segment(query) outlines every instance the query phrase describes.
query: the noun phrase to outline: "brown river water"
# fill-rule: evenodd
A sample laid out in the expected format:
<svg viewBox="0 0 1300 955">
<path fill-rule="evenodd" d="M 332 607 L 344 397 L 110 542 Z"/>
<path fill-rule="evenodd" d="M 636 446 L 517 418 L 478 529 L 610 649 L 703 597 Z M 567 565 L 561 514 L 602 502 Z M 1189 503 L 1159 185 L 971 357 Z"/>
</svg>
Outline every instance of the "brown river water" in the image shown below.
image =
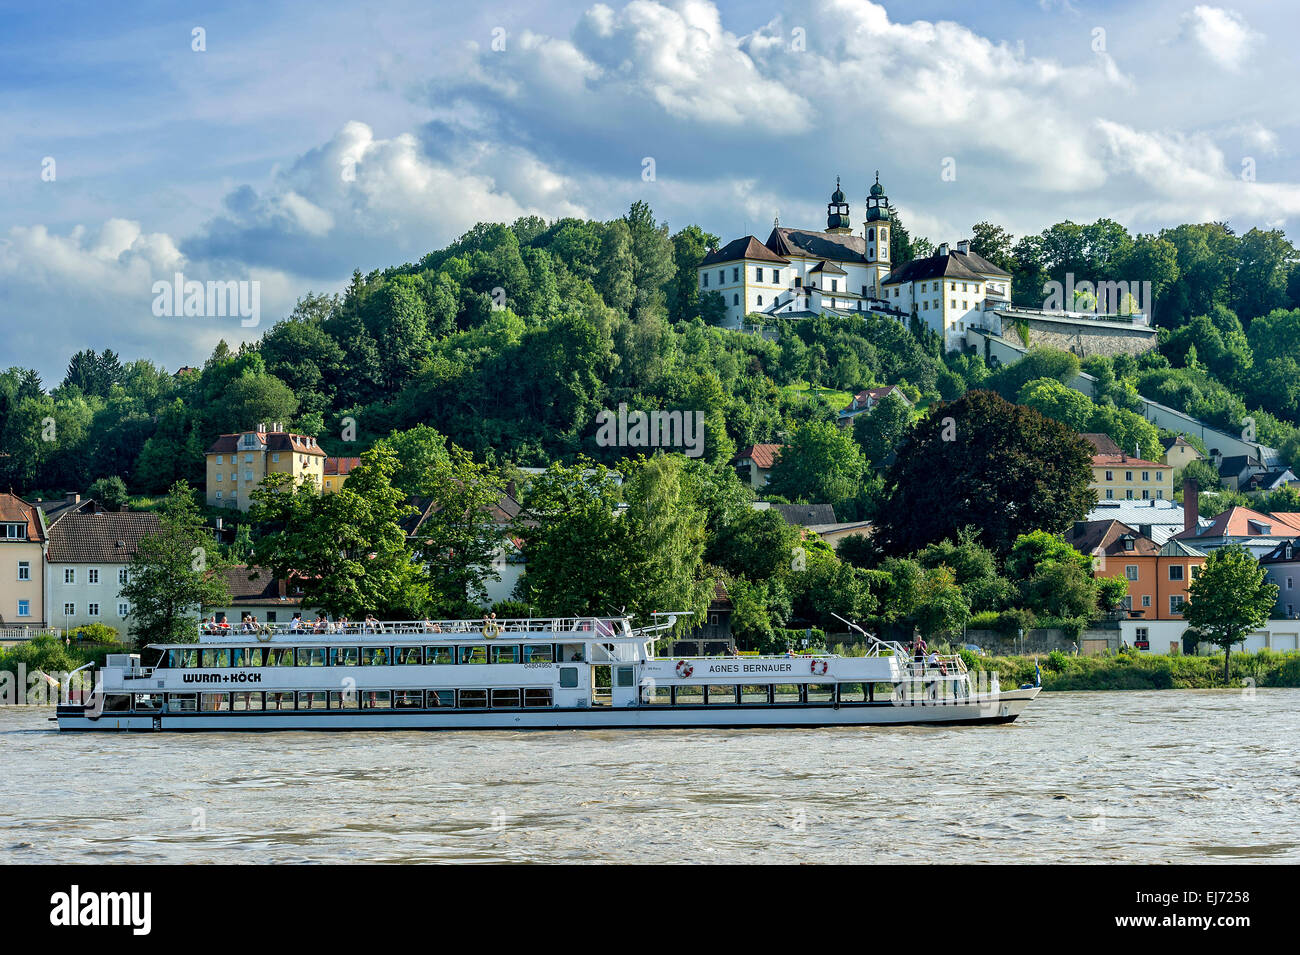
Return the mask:
<svg viewBox="0 0 1300 955">
<path fill-rule="evenodd" d="M 1149 862 L 1300 862 L 1300 689 L 1260 689 L 1251 696 L 1238 691 L 1044 693 L 1015 724 L 994 727 L 640 731 L 179 734 L 57 734 L 45 708 L 0 707 L 0 863 L 599 862 Z"/>
</svg>

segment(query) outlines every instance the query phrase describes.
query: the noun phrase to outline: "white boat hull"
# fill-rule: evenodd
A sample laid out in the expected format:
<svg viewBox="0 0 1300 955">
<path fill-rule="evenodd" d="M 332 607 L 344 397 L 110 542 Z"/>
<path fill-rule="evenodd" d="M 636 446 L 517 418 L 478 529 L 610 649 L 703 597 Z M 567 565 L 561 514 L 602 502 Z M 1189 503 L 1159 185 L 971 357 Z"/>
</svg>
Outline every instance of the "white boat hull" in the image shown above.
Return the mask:
<svg viewBox="0 0 1300 955">
<path fill-rule="evenodd" d="M 528 710 L 319 710 L 305 711 L 135 714 L 106 712 L 95 718 L 79 706 L 60 706 L 56 717 L 60 731 L 264 731 L 297 730 L 322 731 L 537 729 L 589 729 L 754 728 L 851 726 L 1000 724 L 1014 721 L 1041 690 L 1035 686 L 958 701 L 895 703 L 891 702 L 763 706 L 728 705 L 555 708 Z"/>
</svg>

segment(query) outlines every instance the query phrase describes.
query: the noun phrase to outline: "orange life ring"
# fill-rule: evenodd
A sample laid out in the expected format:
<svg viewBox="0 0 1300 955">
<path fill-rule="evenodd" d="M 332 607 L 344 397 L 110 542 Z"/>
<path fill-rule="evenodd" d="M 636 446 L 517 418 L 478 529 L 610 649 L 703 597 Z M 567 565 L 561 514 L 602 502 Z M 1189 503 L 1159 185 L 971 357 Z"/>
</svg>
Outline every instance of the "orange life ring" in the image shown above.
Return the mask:
<svg viewBox="0 0 1300 955">
<path fill-rule="evenodd" d="M 828 671 L 828 663 L 823 660 L 817 660 L 815 659 L 810 662 L 810 672 L 814 675 L 825 675 Z"/>
<path fill-rule="evenodd" d="M 688 678 L 693 674 L 694 670 L 693 666 L 689 661 L 681 660 L 676 664 L 676 673 L 679 678 Z"/>
</svg>

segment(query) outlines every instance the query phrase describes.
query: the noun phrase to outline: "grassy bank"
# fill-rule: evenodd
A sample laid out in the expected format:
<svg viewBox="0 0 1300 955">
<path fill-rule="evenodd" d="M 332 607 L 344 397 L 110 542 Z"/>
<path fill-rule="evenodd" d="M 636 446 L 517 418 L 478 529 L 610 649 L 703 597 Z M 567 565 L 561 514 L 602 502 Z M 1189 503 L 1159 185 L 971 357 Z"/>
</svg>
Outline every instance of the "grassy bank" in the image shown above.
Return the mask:
<svg viewBox="0 0 1300 955">
<path fill-rule="evenodd" d="M 1300 687 L 1300 652 L 1282 653 L 1263 649 L 1255 653 L 1234 653 L 1230 659 L 1230 678 L 1224 681 L 1222 656 L 1164 656 L 1121 653 L 1093 656 L 1072 656 L 1057 652 L 1038 658 L 1045 690 L 1100 690 L 1214 688 L 1253 686 L 1260 687 Z M 1002 686 L 1007 687 L 1035 681 L 1035 658 L 1017 656 L 979 657 L 963 654 L 970 670 L 997 671 Z"/>
</svg>

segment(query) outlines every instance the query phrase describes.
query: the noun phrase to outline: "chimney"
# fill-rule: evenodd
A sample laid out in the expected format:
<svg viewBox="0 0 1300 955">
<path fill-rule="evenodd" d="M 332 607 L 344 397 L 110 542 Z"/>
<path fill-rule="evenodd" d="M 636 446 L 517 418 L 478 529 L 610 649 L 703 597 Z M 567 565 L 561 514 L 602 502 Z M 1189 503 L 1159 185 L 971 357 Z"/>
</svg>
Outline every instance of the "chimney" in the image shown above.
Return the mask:
<svg viewBox="0 0 1300 955">
<path fill-rule="evenodd" d="M 970 254 L 970 240 L 962 240 L 957 243 L 957 251 L 963 254 Z"/>
<path fill-rule="evenodd" d="M 1152 536 L 1153 525 L 1148 523 L 1143 524 L 1139 524 L 1138 528 L 1140 535 L 1151 540 Z"/>
<path fill-rule="evenodd" d="M 218 532 L 222 531 L 223 527 L 223 518 L 217 517 L 215 520 L 215 527 Z"/>
<path fill-rule="evenodd" d="M 1184 499 L 1183 503 L 1184 515 L 1184 532 L 1191 531 L 1197 527 L 1199 514 L 1198 503 L 1198 482 L 1193 478 L 1184 480 L 1183 493 Z"/>
<path fill-rule="evenodd" d="M 72 505 L 80 502 L 80 495 L 76 493 L 67 493 L 65 499 L 67 504 Z"/>
<path fill-rule="evenodd" d="M 937 255 L 941 257 L 945 257 L 949 255 L 950 248 L 948 243 L 944 242 L 939 245 L 938 248 Z"/>
</svg>

